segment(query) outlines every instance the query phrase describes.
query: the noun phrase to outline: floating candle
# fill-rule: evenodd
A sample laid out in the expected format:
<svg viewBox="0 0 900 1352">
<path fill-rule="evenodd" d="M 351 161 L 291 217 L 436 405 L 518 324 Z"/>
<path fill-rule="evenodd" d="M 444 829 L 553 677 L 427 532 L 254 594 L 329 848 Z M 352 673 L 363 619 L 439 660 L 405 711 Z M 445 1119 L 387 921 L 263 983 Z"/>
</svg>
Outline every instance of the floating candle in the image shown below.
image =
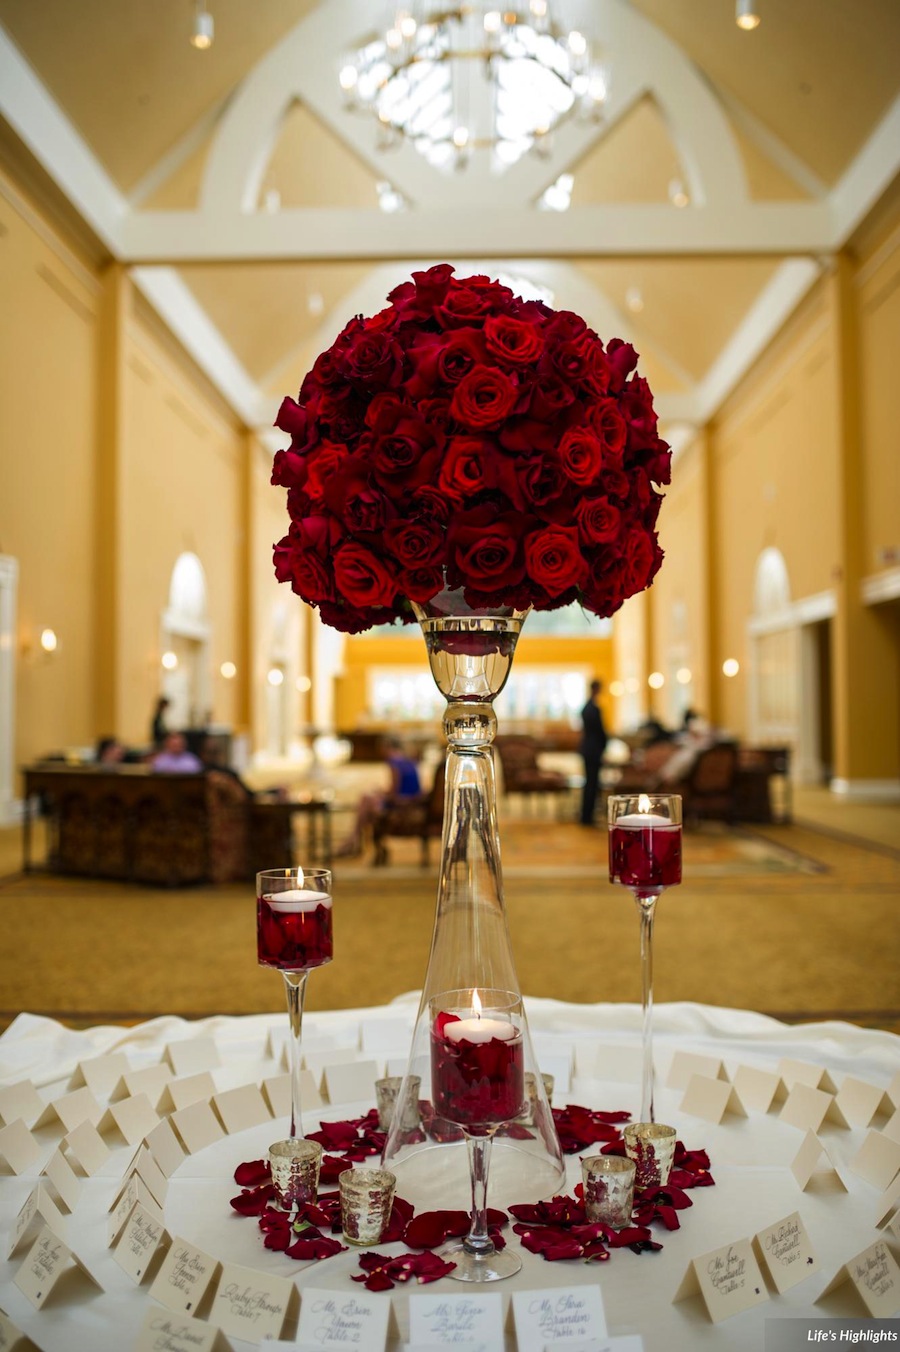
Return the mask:
<svg viewBox="0 0 900 1352">
<path fill-rule="evenodd" d="M 332 899 L 328 894 L 309 890 L 294 889 L 264 896 L 264 899 L 272 910 L 281 913 L 304 913 L 314 911 L 320 906 L 330 908 L 332 904 Z"/>
<path fill-rule="evenodd" d="M 479 1017 L 472 1017 L 446 1023 L 444 1031 L 446 1038 L 453 1043 L 458 1043 L 464 1040 L 471 1043 L 482 1044 L 494 1039 L 505 1041 L 513 1040 L 517 1035 L 518 1031 L 514 1025 L 507 1020 Z"/>
</svg>

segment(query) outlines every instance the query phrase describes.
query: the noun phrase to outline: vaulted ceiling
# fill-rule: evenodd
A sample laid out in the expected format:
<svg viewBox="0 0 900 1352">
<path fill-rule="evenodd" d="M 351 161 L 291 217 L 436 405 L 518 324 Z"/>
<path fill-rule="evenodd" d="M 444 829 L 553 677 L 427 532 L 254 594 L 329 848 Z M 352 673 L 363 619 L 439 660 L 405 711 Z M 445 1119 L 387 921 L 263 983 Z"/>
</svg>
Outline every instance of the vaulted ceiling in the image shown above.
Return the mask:
<svg viewBox="0 0 900 1352">
<path fill-rule="evenodd" d="M 419 261 L 440 258 L 511 275 L 551 293 L 555 304 L 582 311 L 605 338 L 614 332 L 634 341 L 669 422 L 697 423 L 709 414 L 900 171 L 900 4 L 893 0 L 758 0 L 763 22 L 753 33 L 738 30 L 730 0 L 558 0 L 558 13 L 604 48 L 610 67 L 610 98 L 602 124 L 567 124 L 547 159 L 528 158 L 499 176 L 478 160 L 457 174 L 439 173 L 411 149 L 379 151 L 374 126 L 343 108 L 336 75 L 348 46 L 391 17 L 395 6 L 369 0 L 209 0 L 216 40 L 206 53 L 189 46 L 193 0 L 0 0 L 0 116 L 55 180 L 111 253 L 132 265 L 139 285 L 247 421 L 265 425 L 281 392 L 295 389 L 308 363 L 352 313 L 378 308 L 387 290 Z M 539 195 L 563 171 L 574 174 L 571 208 L 565 214 L 538 210 Z M 387 181 L 403 195 L 408 209 L 388 216 L 378 208 L 378 181 Z M 668 198 L 672 178 L 684 181 L 691 203 L 679 210 Z"/>
</svg>

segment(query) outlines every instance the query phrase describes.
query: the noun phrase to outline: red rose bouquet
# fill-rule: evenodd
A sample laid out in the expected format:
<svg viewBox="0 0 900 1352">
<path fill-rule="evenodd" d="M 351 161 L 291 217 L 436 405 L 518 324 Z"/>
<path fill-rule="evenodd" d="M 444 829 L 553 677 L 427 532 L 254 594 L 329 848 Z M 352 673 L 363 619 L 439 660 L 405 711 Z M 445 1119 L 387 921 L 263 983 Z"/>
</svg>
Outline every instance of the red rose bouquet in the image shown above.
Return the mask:
<svg viewBox="0 0 900 1352">
<path fill-rule="evenodd" d="M 659 437 L 650 388 L 634 371 L 638 357 L 631 346 L 615 338 L 606 346 L 578 315 L 515 297 L 510 289 L 481 275 L 457 280 L 448 264 L 415 274 L 390 294 L 388 307 L 369 319 L 354 317 L 305 378 L 297 400 L 284 399 L 275 424 L 292 439 L 274 458 L 272 482 L 288 489 L 289 533 L 274 547 L 275 573 L 335 628 L 355 633 L 377 624 L 413 618 L 409 602 L 426 603 L 446 588 L 461 589 L 471 608 L 553 609 L 576 600 L 601 617 L 650 584 L 663 559 L 654 528 L 662 496 L 653 486 L 670 482 L 670 448 Z"/>
</svg>

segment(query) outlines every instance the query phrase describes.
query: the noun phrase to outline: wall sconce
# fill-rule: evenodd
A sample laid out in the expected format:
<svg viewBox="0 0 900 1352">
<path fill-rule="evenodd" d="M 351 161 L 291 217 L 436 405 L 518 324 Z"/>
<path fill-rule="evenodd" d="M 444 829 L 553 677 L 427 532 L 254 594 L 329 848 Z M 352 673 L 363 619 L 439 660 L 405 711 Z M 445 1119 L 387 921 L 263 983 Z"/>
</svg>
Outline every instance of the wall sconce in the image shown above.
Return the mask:
<svg viewBox="0 0 900 1352">
<path fill-rule="evenodd" d="M 735 677 L 740 672 L 740 665 L 736 658 L 728 658 L 723 662 L 722 669 L 724 675 L 729 678 Z"/>
<path fill-rule="evenodd" d="M 41 649 L 48 654 L 56 652 L 58 647 L 58 638 L 56 633 L 51 627 L 44 627 L 41 631 L 39 640 Z"/>
<path fill-rule="evenodd" d="M 609 693 L 614 698 L 620 698 L 624 693 L 625 688 L 623 682 L 619 680 L 613 680 L 609 686 Z"/>
<path fill-rule="evenodd" d="M 745 31 L 751 31 L 760 25 L 760 17 L 753 0 L 736 0 L 736 8 L 735 21 L 740 28 Z"/>
<path fill-rule="evenodd" d="M 236 675 L 237 669 L 235 664 L 230 661 L 224 661 L 220 667 L 220 673 L 223 678 L 227 680 L 233 679 Z"/>
<path fill-rule="evenodd" d="M 690 684 L 692 680 L 692 673 L 690 669 L 686 667 L 681 667 L 676 673 L 676 680 L 679 684 L 686 685 Z"/>
<path fill-rule="evenodd" d="M 267 674 L 267 681 L 271 686 L 276 687 L 282 685 L 284 678 L 284 672 L 279 668 L 272 667 Z"/>
<path fill-rule="evenodd" d="M 662 672 L 655 671 L 650 674 L 648 678 L 648 685 L 655 690 L 661 689 L 665 683 L 665 677 Z"/>
<path fill-rule="evenodd" d="M 190 43 L 198 50 L 208 50 L 212 45 L 214 38 L 214 18 L 208 11 L 204 0 L 198 0 L 195 11 Z"/>
<path fill-rule="evenodd" d="M 172 671 L 176 669 L 178 665 L 178 656 L 172 651 L 165 651 L 161 657 L 161 664 L 165 670 Z"/>
<path fill-rule="evenodd" d="M 312 683 L 311 679 L 307 676 L 299 676 L 296 681 L 296 688 L 301 693 L 307 693 L 311 689 Z"/>
</svg>

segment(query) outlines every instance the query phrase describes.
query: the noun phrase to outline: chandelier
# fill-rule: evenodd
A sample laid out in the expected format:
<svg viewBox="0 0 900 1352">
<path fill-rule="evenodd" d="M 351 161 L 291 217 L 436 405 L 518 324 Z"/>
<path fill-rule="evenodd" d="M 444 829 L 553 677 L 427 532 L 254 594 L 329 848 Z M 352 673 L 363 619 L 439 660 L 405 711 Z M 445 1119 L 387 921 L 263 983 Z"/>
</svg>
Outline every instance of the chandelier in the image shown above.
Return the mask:
<svg viewBox="0 0 900 1352">
<path fill-rule="evenodd" d="M 532 0 L 515 8 L 491 9 L 490 1 L 433 6 L 426 1 L 398 11 L 386 32 L 366 38 L 341 67 L 339 79 L 346 108 L 377 118 L 379 148 L 386 149 L 409 142 L 438 169 L 462 168 L 475 151 L 492 151 L 497 169 L 511 165 L 529 151 L 550 155 L 554 130 L 573 116 L 599 120 L 606 97 L 606 78 L 582 32 L 564 29 L 554 18 L 549 0 Z"/>
</svg>

